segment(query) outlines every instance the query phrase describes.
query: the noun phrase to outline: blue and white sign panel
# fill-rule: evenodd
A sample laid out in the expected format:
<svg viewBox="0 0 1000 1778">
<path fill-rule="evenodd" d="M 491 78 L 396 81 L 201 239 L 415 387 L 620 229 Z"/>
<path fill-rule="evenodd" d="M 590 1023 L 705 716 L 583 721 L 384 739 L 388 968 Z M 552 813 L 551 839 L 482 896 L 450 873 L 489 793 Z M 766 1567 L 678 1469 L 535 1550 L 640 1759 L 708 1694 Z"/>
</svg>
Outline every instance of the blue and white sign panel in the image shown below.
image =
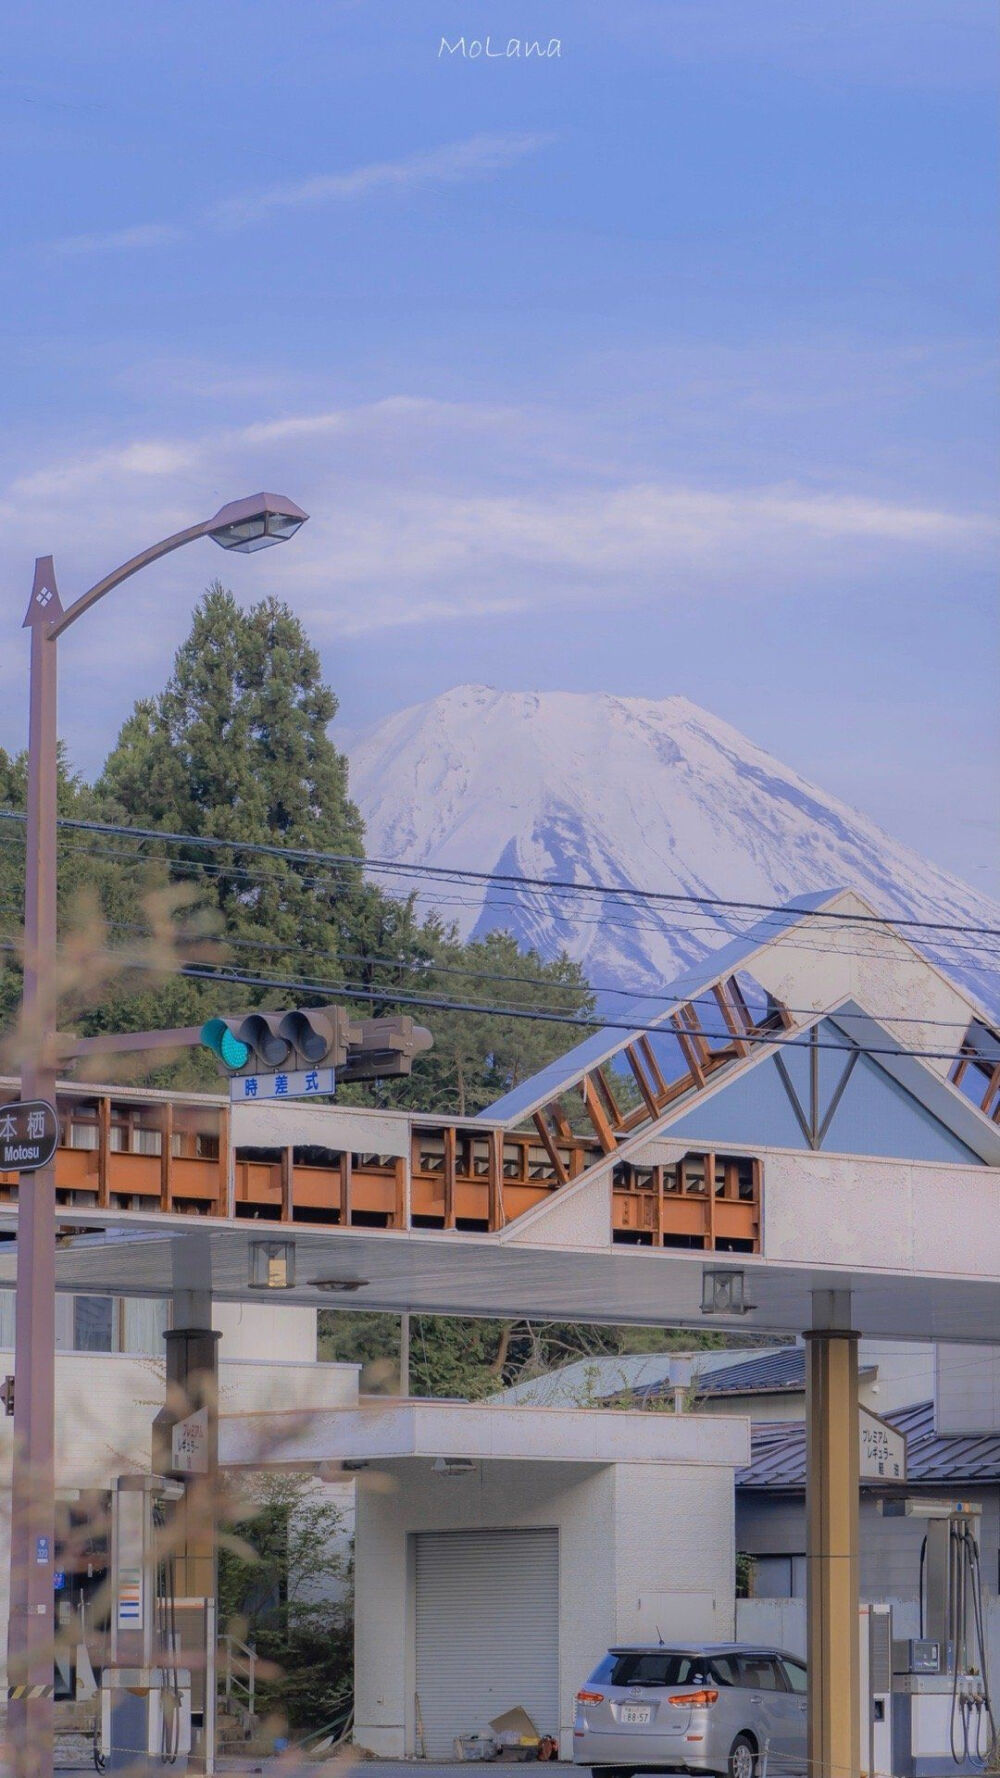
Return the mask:
<svg viewBox="0 0 1000 1778">
<path fill-rule="evenodd" d="M 330 1067 L 311 1070 L 292 1071 L 265 1075 L 246 1075 L 230 1078 L 230 1097 L 233 1102 L 319 1097 L 333 1094 L 335 1090 L 335 1070 Z"/>
</svg>

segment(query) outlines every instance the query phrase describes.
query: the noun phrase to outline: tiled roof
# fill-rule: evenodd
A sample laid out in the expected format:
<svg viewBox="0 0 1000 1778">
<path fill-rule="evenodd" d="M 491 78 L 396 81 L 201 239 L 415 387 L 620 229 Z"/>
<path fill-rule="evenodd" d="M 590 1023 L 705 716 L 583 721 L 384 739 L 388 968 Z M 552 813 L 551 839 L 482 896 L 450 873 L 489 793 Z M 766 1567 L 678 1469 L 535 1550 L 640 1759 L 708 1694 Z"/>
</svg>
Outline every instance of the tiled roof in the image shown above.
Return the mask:
<svg viewBox="0 0 1000 1778">
<path fill-rule="evenodd" d="M 802 1346 L 790 1346 L 775 1353 L 749 1358 L 694 1379 L 694 1389 L 698 1395 L 726 1395 L 788 1390 L 803 1391 L 805 1386 L 805 1354 Z"/>
<path fill-rule="evenodd" d="M 696 1396 L 713 1397 L 805 1391 L 805 1355 L 803 1347 L 792 1345 L 780 1350 L 742 1359 L 736 1363 L 702 1372 L 693 1379 L 692 1387 Z M 670 1393 L 670 1383 L 653 1383 L 636 1388 L 631 1394 L 639 1402 L 665 1397 Z M 873 1367 L 860 1373 L 867 1376 L 875 1373 Z"/>
<path fill-rule="evenodd" d="M 946 1484 L 969 1482 L 1000 1484 L 1000 1434 L 990 1433 L 961 1436 L 940 1436 L 935 1432 L 933 1403 L 927 1401 L 885 1416 L 887 1420 L 907 1437 L 907 1484 Z M 751 1464 L 735 1474 L 738 1489 L 799 1491 L 805 1488 L 805 1425 L 799 1422 L 772 1422 L 753 1425 Z"/>
</svg>

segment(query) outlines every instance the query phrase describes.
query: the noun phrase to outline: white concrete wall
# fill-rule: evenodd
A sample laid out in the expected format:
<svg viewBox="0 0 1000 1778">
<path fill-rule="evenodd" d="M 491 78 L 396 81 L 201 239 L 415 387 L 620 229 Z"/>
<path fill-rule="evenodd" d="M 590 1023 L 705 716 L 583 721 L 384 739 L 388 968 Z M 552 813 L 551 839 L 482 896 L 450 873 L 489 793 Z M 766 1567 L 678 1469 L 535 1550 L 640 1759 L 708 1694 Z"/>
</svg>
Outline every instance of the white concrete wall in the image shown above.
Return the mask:
<svg viewBox="0 0 1000 1778">
<path fill-rule="evenodd" d="M 992 1279 L 1000 1275 L 1000 1171 L 993 1168 L 770 1150 L 765 1152 L 762 1250 L 766 1259 L 798 1265 L 861 1266 L 876 1271 Z"/>
<path fill-rule="evenodd" d="M 874 1383 L 861 1384 L 858 1397 L 871 1411 L 882 1416 L 902 1408 L 935 1398 L 935 1355 L 939 1349 L 929 1343 L 871 1340 L 862 1338 L 859 1343 L 859 1368 L 875 1364 L 878 1373 Z"/>
<path fill-rule="evenodd" d="M 410 1538 L 415 1531 L 555 1527 L 559 1530 L 561 1739 L 564 1758 L 572 1753 L 572 1698 L 606 1648 L 616 1641 L 653 1633 L 646 1620 L 654 1610 L 681 1612 L 684 1604 L 712 1616 L 705 1633 L 728 1637 L 733 1627 L 733 1493 L 731 1468 L 639 1465 L 594 1466 L 500 1461 L 480 1463 L 466 1476 L 445 1478 L 434 1473 L 428 1459 L 381 1464 L 376 1472 L 363 1472 L 357 1500 L 356 1577 L 356 1742 L 381 1756 L 398 1758 L 414 1749 L 415 1627 Z"/>
<path fill-rule="evenodd" d="M 234 1148 L 315 1146 L 399 1156 L 409 1155 L 410 1113 L 404 1112 L 363 1110 L 340 1106 L 311 1105 L 305 1101 L 238 1101 L 232 1108 L 232 1140 Z"/>
<path fill-rule="evenodd" d="M 936 1402 L 936 1429 L 939 1435 L 962 1435 L 1000 1432 L 1000 1347 L 942 1346 L 937 1349 Z"/>
<path fill-rule="evenodd" d="M 313 1364 L 317 1361 L 317 1312 L 309 1308 L 276 1304 L 269 1302 L 213 1303 L 212 1325 L 223 1335 L 220 1345 L 220 1360 L 235 1359 L 297 1361 Z"/>
<path fill-rule="evenodd" d="M 849 997 L 874 1011 L 902 1046 L 933 1053 L 926 1066 L 943 1079 L 947 1075 L 950 1056 L 962 1041 L 973 1008 L 937 966 L 918 953 L 891 925 L 854 925 L 832 921 L 824 926 L 822 954 L 803 954 L 801 929 L 793 928 L 769 941 L 746 966 L 760 983 L 789 1005 L 821 1011 Z M 829 905 L 845 913 L 871 914 L 879 912 L 855 892 L 847 889 Z"/>
<path fill-rule="evenodd" d="M 804 1420 L 805 1408 L 804 1391 L 790 1391 L 771 1394 L 752 1393 L 744 1396 L 706 1397 L 697 1399 L 691 1414 L 699 1416 L 745 1416 L 756 1422 L 800 1422 Z"/>
<path fill-rule="evenodd" d="M 615 1639 L 625 1643 L 661 1632 L 665 1640 L 684 1635 L 724 1641 L 734 1634 L 735 1527 L 733 1473 L 729 1467 L 661 1465 L 654 1470 L 623 1464 L 615 1466 L 614 1522 L 616 1614 Z"/>
<path fill-rule="evenodd" d="M 806 1654 L 806 1601 L 801 1598 L 770 1598 L 766 1599 L 737 1599 L 736 1604 L 736 1638 L 740 1641 L 774 1646 L 804 1659 Z"/>
</svg>

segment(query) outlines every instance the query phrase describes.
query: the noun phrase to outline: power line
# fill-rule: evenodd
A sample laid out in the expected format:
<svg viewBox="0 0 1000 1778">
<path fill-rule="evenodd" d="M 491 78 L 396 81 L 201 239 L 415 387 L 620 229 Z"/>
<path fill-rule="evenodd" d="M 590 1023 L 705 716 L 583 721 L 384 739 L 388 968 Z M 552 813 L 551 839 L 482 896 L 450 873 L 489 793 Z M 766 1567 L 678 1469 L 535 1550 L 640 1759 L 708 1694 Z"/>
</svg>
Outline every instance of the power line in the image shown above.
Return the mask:
<svg viewBox="0 0 1000 1778">
<path fill-rule="evenodd" d="M 523 875 L 402 862 L 360 855 L 222 838 L 60 817 L 58 826 L 95 833 L 120 835 L 167 844 L 190 845 L 288 859 L 295 859 L 451 882 L 495 884 L 515 889 L 597 895 L 615 900 L 673 903 L 787 915 L 790 909 L 779 904 L 742 899 L 643 889 L 567 879 L 536 878 Z M 892 926 L 1000 938 L 1000 929 L 968 924 L 892 916 Z M 888 917 L 819 909 L 792 909 L 801 918 L 819 917 L 838 922 L 885 925 Z M 24 823 L 26 818 L 22 812 L 0 809 L 0 818 Z"/>
<path fill-rule="evenodd" d="M 615 920 L 606 913 L 596 917 L 548 911 L 545 918 L 558 923 L 618 928 L 624 930 L 656 933 L 673 938 L 692 932 L 728 933 L 734 937 L 746 936 L 747 932 L 770 926 L 784 935 L 789 932 L 787 908 L 775 908 L 774 913 L 784 916 L 780 921 L 768 916 L 758 920 L 749 913 L 695 922 L 695 913 L 687 916 L 688 924 L 679 928 L 661 921 Z M 160 861 L 172 871 L 202 871 L 219 878 L 233 878 L 274 888 L 280 879 L 233 863 L 221 864 L 206 860 L 164 859 Z M 412 900 L 425 902 L 435 911 L 446 905 L 480 910 L 483 904 L 477 899 L 458 896 L 444 897 L 427 892 L 411 891 Z M 66 845 L 63 850 L 97 860 L 112 859 L 134 864 L 144 862 L 134 853 L 102 848 Z M 945 950 L 981 959 L 984 954 L 982 945 L 964 945 L 957 939 L 942 937 L 934 941 L 936 951 Z M 330 893 L 332 886 L 321 878 L 298 876 L 299 885 Z M 785 938 L 784 942 L 790 947 L 826 954 L 829 947 L 812 946 Z M 869 948 L 864 952 L 846 952 L 838 946 L 839 955 L 887 957 L 891 954 Z M 0 835 L 0 844 L 23 844 L 21 837 Z M 811 910 L 813 919 L 837 918 L 820 910 Z M 740 917 L 751 924 L 740 929 L 734 922 Z M 517 906 L 513 903 L 493 902 L 494 907 Z M 878 925 L 891 924 L 891 917 L 887 916 Z M 983 934 L 988 936 L 993 929 L 983 928 Z M 122 833 L 131 834 L 135 830 L 121 829 Z"/>
<path fill-rule="evenodd" d="M 771 926 L 788 948 L 828 955 L 830 949 L 786 936 L 795 928 L 788 926 L 788 908 L 774 908 L 774 915 L 782 914 L 780 922 L 771 915 L 758 919 L 750 913 L 696 921 L 696 916 L 704 910 L 676 910 L 688 919 L 684 927 L 667 926 L 661 916 L 653 921 L 616 920 L 606 913 L 595 916 L 549 910 L 544 917 L 553 922 L 575 926 L 591 925 L 628 931 L 654 933 L 674 939 L 695 932 L 728 933 L 733 937 L 745 937 L 748 932 Z M 202 871 L 218 878 L 231 878 L 274 888 L 280 879 L 236 864 L 221 864 L 202 859 L 190 860 L 164 858 L 161 862 L 174 872 Z M 411 891 L 412 900 L 426 902 L 434 912 L 445 906 L 482 909 L 479 899 L 458 896 L 444 897 L 427 892 Z M 97 860 L 114 859 L 135 865 L 144 861 L 134 853 L 102 848 L 66 845 L 63 850 Z M 983 960 L 985 954 L 982 944 L 964 944 L 958 939 L 941 936 L 933 941 L 934 951 Z M 298 885 L 329 893 L 345 885 L 331 885 L 321 878 L 298 876 Z M 864 952 L 846 951 L 838 945 L 838 955 L 888 959 L 895 954 L 868 947 Z M 0 835 L 0 843 L 23 844 L 21 837 Z M 813 919 L 838 918 L 821 910 L 812 910 Z M 893 924 L 890 915 L 877 921 L 880 927 Z M 516 903 L 493 902 L 494 907 L 516 907 Z M 740 929 L 735 922 L 739 917 L 751 924 Z M 120 832 L 134 835 L 135 830 L 122 828 Z M 982 928 L 985 937 L 994 929 Z M 708 955 L 715 947 L 705 946 Z M 839 916 L 850 921 L 855 916 Z"/>
<path fill-rule="evenodd" d="M 663 1020 L 653 1023 L 600 1018 L 578 1014 L 565 1014 L 545 1009 L 489 1005 L 366 987 L 352 990 L 341 983 L 280 978 L 241 972 L 212 970 L 200 965 L 182 965 L 177 973 L 185 979 L 312 994 L 331 994 L 344 999 L 386 1002 L 452 1012 L 562 1024 L 593 1032 L 612 1030 L 673 1037 L 676 1033 Z M 939 1051 L 859 1044 L 851 1041 L 842 1044 L 819 1041 L 817 1047 L 849 1055 L 856 1051 L 867 1055 L 949 1061 L 958 1060 L 960 1050 Z M 741 1042 L 784 1048 L 799 1041 L 803 1033 L 790 1037 L 740 1032 Z M 140 959 L 124 959 L 125 968 L 158 969 L 162 966 Z"/>
<path fill-rule="evenodd" d="M 541 977 L 483 970 L 471 965 L 462 966 L 442 964 L 432 957 L 406 958 L 330 950 L 320 959 L 375 969 L 404 970 L 414 974 L 456 977 L 474 981 L 528 986 L 555 996 L 572 994 L 577 1000 L 589 994 L 660 1003 L 668 1007 L 705 1006 L 718 1012 L 718 1002 L 710 991 L 683 997 L 640 987 L 625 988 L 610 984 L 560 982 Z M 208 934 L 194 936 L 193 943 L 216 943 L 222 947 L 259 948 L 307 959 L 306 947 L 268 939 Z M 957 1021 L 888 1011 L 880 1012 L 865 1007 L 866 1016 L 895 1025 L 909 1024 L 953 1030 Z M 366 991 L 372 998 L 387 999 L 395 997 L 392 983 L 367 983 L 357 979 L 352 983 L 346 983 Z M 104 923 L 113 930 L 150 936 L 140 923 L 110 920 Z M 786 1012 L 811 1018 L 817 1009 L 783 1002 Z M 0 909 L 13 910 L 14 903 L 0 903 Z M 726 1035 L 725 1028 L 720 1028 L 718 1035 Z"/>
<path fill-rule="evenodd" d="M 273 885 L 275 879 L 261 876 L 240 866 L 225 867 L 206 860 L 186 861 L 162 860 L 172 870 L 185 869 L 223 873 L 251 881 Z M 808 951 L 820 955 L 830 955 L 830 946 L 811 944 L 801 936 L 791 937 L 783 923 L 778 929 L 782 935 L 782 946 L 788 950 Z M 604 926 L 618 926 L 628 931 L 645 931 L 661 933 L 665 930 L 658 925 L 639 920 L 616 922 L 606 917 L 600 921 L 589 922 L 585 915 L 579 923 L 592 923 Z M 134 854 L 95 848 L 69 846 L 69 850 L 97 860 L 112 857 L 130 863 L 139 863 Z M 877 950 L 868 945 L 864 951 L 846 950 L 842 944 L 837 944 L 836 955 L 862 958 L 868 960 L 874 957 L 898 959 L 898 954 Z M 293 954 L 307 954 L 305 946 L 280 946 L 277 941 L 258 939 L 231 940 L 223 938 L 223 942 L 233 942 L 283 950 Z M 982 962 L 986 960 L 981 946 L 963 946 L 956 940 L 942 939 L 937 941 L 937 947 L 946 946 Z M 692 922 L 671 936 L 675 938 L 701 930 L 716 936 L 720 927 L 714 922 L 698 927 Z M 635 998 L 676 1000 L 677 996 L 658 996 L 653 989 L 634 989 Z M 603 988 L 597 987 L 591 991 L 633 995 L 633 990 L 623 990 L 616 986 L 608 985 Z M 479 973 L 480 979 L 490 979 L 485 972 L 478 972 L 467 967 L 455 969 L 454 973 L 475 976 Z M 410 966 L 398 959 L 380 960 L 386 967 Z M 704 946 L 704 959 L 706 965 L 712 958 L 714 947 Z M 329 956 L 342 960 L 352 960 L 350 954 L 328 952 Z M 18 840 L 0 834 L 0 843 L 18 843 Z M 913 1019 L 913 1023 L 936 1023 L 948 1024 L 951 1022 Z M 300 882 L 314 882 L 320 888 L 324 887 L 321 880 L 299 878 Z M 558 992 L 564 984 L 551 984 L 552 991 Z M 730 927 L 734 937 L 744 935 Z M 765 920 L 755 923 L 755 927 L 769 923 Z M 552 917 L 560 921 L 565 917 L 557 914 Z M 887 1019 L 899 1016 L 887 1013 Z M 573 924 L 578 923 L 574 915 Z M 812 1009 L 800 1009 L 807 1012 Z"/>
</svg>

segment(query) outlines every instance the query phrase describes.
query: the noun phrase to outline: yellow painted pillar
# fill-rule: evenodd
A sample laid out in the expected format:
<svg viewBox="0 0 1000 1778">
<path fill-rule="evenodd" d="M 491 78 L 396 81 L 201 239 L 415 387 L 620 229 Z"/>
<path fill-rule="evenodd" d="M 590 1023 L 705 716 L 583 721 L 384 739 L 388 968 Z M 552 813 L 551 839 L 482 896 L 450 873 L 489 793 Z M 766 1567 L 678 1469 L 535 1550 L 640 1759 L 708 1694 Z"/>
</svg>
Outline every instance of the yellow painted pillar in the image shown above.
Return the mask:
<svg viewBox="0 0 1000 1778">
<path fill-rule="evenodd" d="M 850 1293 L 815 1292 L 813 1329 L 806 1334 L 807 1490 L 807 1618 L 809 1682 L 808 1749 L 810 1778 L 856 1778 L 859 1772 L 860 1704 L 858 1591 L 859 1499 L 858 1335 L 846 1325 L 822 1325 L 850 1320 Z"/>
</svg>

